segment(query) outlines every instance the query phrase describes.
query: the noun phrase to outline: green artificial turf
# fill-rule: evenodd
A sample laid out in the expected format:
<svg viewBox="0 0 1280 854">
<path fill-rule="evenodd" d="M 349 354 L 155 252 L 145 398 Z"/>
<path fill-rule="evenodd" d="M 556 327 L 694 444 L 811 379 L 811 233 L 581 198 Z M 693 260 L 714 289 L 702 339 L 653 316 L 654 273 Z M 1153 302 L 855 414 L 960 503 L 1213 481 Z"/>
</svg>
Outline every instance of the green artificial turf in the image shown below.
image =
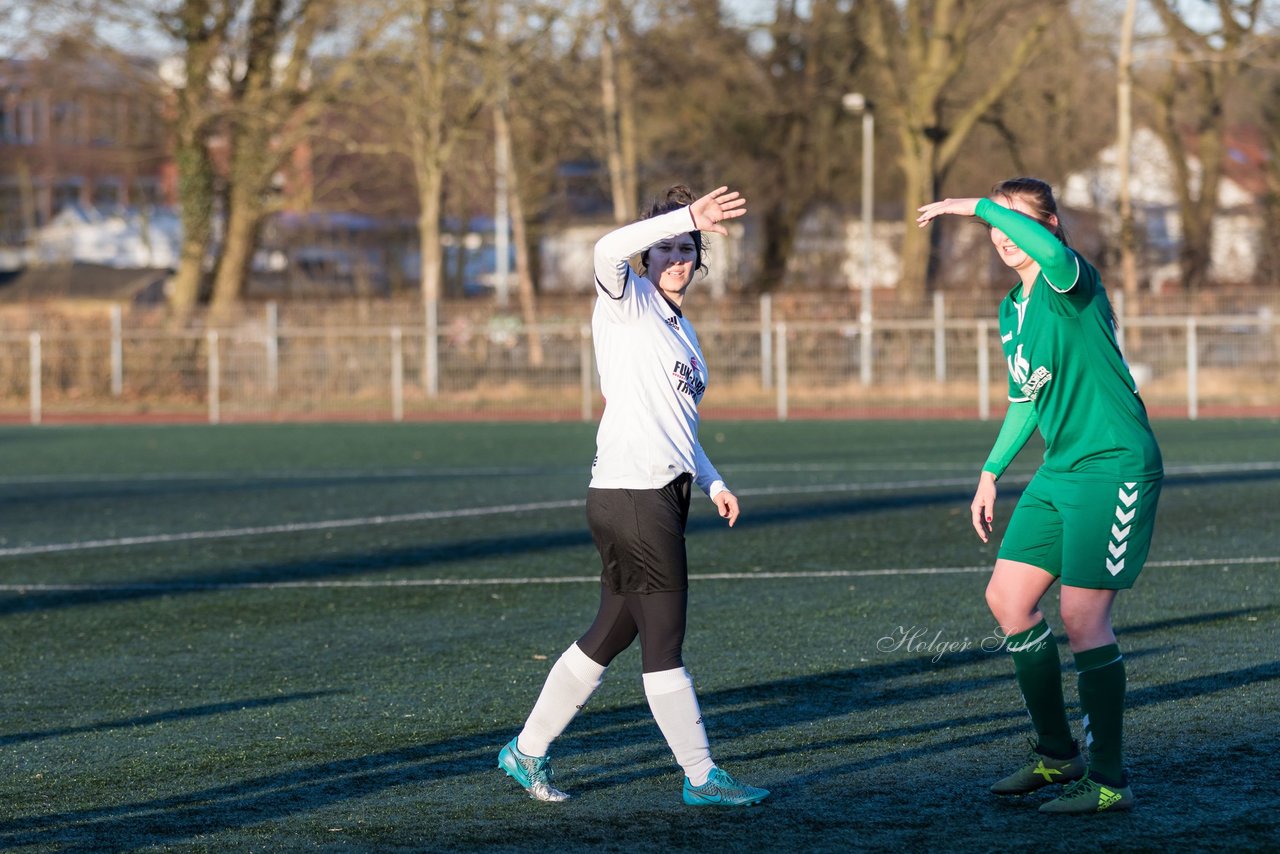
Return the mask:
<svg viewBox="0 0 1280 854">
<path fill-rule="evenodd" d="M 985 787 L 1021 762 L 1030 730 L 1005 653 L 982 648 L 995 629 L 982 596 L 994 550 L 971 532 L 967 504 L 997 425 L 962 422 L 711 422 L 702 427 L 706 449 L 742 500 L 743 517 L 732 531 L 696 496 L 688 537 L 692 582 L 685 660 L 695 679 L 715 759 L 739 778 L 774 791 L 759 808 L 701 811 L 680 804 L 680 774 L 645 706 L 637 650 L 627 650 L 552 752 L 557 784 L 576 796 L 564 805 L 535 803 L 495 768 L 497 750 L 517 732 L 554 660 L 594 615 L 598 566 L 582 510 L 593 441 L 592 425 L 474 424 L 3 428 L 0 438 L 0 849 L 19 851 L 688 851 L 997 850 L 1072 846 L 1105 850 L 1264 849 L 1280 838 L 1280 800 L 1268 772 L 1280 741 L 1275 725 L 1278 691 L 1280 428 L 1274 421 L 1158 422 L 1168 472 L 1151 559 L 1135 589 L 1120 595 L 1114 616 L 1129 672 L 1128 763 L 1139 808 L 1130 814 L 1051 820 L 1034 809 L 1044 797 L 998 802 Z M 1030 446 L 1002 482 L 997 531 L 1036 461 Z M 1066 693 L 1078 735 L 1075 682 L 1065 641 Z M 1051 596 L 1048 619 L 1062 632 Z"/>
</svg>

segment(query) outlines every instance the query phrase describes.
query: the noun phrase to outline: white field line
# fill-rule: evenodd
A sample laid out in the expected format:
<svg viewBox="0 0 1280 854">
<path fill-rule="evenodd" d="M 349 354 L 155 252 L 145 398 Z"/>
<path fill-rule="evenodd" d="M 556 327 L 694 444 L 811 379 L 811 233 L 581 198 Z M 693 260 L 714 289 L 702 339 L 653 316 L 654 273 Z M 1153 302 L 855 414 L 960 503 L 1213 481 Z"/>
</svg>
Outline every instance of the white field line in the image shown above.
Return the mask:
<svg viewBox="0 0 1280 854">
<path fill-rule="evenodd" d="M 172 543 L 196 540 L 219 539 L 359 527 L 369 527 L 392 524 L 440 520 L 577 507 L 583 506 L 583 499 L 540 502 L 515 505 L 502 505 L 442 511 L 428 511 L 417 513 L 259 526 L 81 541 L 66 543 L 0 548 L 0 557 L 24 556 L 113 547 Z"/>
<path fill-rule="evenodd" d="M 496 478 L 564 476 L 587 480 L 590 470 L 580 466 L 557 468 L 527 466 L 491 467 L 449 467 L 382 469 L 345 469 L 302 471 L 281 470 L 169 472 L 98 474 L 0 475 L 0 486 L 17 485 L 59 485 L 164 482 L 239 481 L 249 483 L 261 481 L 275 482 L 329 480 L 428 479 L 449 477 Z M 734 465 L 734 472 L 892 472 L 909 470 L 920 471 L 972 471 L 973 465 L 961 463 L 867 463 L 828 461 L 808 463 L 742 463 Z"/>
<path fill-rule="evenodd" d="M 156 593 L 202 591 L 255 590 L 452 587 L 473 587 L 599 583 L 599 574 L 576 576 L 481 578 L 379 579 L 261 582 L 172 582 L 105 584 L 0 584 L 0 592 L 35 593 L 119 593 L 142 592 Z M 690 574 L 690 581 L 724 581 L 785 580 L 957 574 L 989 573 L 991 567 L 985 566 L 894 568 L 855 570 L 740 572 Z M 1218 566 L 1280 565 L 1280 556 L 1253 556 L 1155 561 L 1148 561 L 1145 566 L 1155 568 L 1176 568 Z"/>
<path fill-rule="evenodd" d="M 344 519 L 149 535 L 0 548 L 0 558 L 67 552 L 94 549 L 256 536 L 431 521 L 450 520 L 464 518 L 584 507 L 585 498 L 489 506 L 393 515 L 360 517 Z M 737 494 L 742 496 L 815 493 L 820 492 L 856 492 L 923 487 L 953 486 L 971 482 L 971 478 L 922 481 L 896 481 L 877 483 L 828 484 L 823 486 L 787 487 L 739 490 Z"/>
<path fill-rule="evenodd" d="M 539 511 L 582 508 L 586 499 L 565 500 L 485 506 L 404 514 L 384 515 L 304 522 L 113 538 L 0 548 L 0 558 L 69 552 L 96 549 L 245 537 L 444 520 Z M 913 489 L 967 486 L 974 483 L 974 477 L 919 480 L 896 480 L 866 483 L 862 482 L 750 488 L 737 490 L 739 496 L 789 495 L 872 492 Z M 1232 472 L 1280 470 L 1280 462 L 1232 463 L 1171 467 L 1166 470 L 1168 474 L 1206 474 Z M 1004 477 L 1005 484 L 1025 483 L 1030 479 L 1028 474 Z"/>
<path fill-rule="evenodd" d="M 56 485 L 169 482 L 231 481 L 249 483 L 264 481 L 276 482 L 330 480 L 426 479 L 447 477 L 496 478 L 561 476 L 586 479 L 589 473 L 579 466 L 555 469 L 526 466 L 514 467 L 454 467 L 357 470 L 351 469 L 305 471 L 210 471 L 103 474 L 0 475 L 0 487 L 12 485 Z M 973 473 L 974 466 L 967 463 L 929 463 L 917 462 L 871 463 L 828 461 L 807 463 L 779 463 L 749 462 L 733 464 L 733 472 L 851 472 L 954 471 Z M 1230 462 L 1167 467 L 1167 474 L 1206 474 L 1228 472 L 1280 470 L 1280 461 L 1264 461 L 1245 463 Z"/>
</svg>

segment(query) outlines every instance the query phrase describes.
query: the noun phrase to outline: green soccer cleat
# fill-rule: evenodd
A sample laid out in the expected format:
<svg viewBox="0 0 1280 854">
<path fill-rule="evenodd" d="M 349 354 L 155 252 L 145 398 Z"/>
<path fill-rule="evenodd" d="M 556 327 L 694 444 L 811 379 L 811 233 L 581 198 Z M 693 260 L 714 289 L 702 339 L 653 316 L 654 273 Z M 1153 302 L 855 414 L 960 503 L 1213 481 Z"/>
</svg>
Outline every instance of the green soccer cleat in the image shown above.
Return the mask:
<svg viewBox="0 0 1280 854">
<path fill-rule="evenodd" d="M 1043 755 L 1033 746 L 1029 758 L 1028 764 L 992 785 L 989 790 L 996 795 L 1021 795 L 1036 791 L 1050 785 L 1072 782 L 1085 776 L 1086 766 L 1083 756 L 1078 753 L 1069 759 L 1058 759 Z"/>
<path fill-rule="evenodd" d="M 700 786 L 693 786 L 688 777 L 684 777 L 683 792 L 683 800 L 685 804 L 696 806 L 748 806 L 758 804 L 771 794 L 768 790 L 741 784 L 725 771 L 717 767 L 712 769 L 707 782 Z"/>
<path fill-rule="evenodd" d="M 1050 814 L 1086 814 L 1132 810 L 1136 800 L 1129 786 L 1110 786 L 1091 779 L 1087 775 L 1068 786 L 1060 797 L 1042 804 L 1039 808 L 1040 812 Z"/>
<path fill-rule="evenodd" d="M 549 763 L 549 756 L 535 757 L 528 756 L 519 751 L 516 737 L 500 750 L 498 757 L 498 767 L 520 784 L 533 799 L 548 802 L 561 802 L 569 799 L 570 795 L 555 788 L 551 784 L 553 773 Z"/>
</svg>

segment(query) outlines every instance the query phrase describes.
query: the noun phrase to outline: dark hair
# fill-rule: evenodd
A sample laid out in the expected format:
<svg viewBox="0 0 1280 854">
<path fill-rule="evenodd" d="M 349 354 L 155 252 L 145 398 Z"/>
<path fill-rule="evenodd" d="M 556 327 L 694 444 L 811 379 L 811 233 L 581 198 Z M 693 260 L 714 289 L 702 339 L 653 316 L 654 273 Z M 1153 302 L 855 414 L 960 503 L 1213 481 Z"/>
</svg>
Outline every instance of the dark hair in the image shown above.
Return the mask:
<svg viewBox="0 0 1280 854">
<path fill-rule="evenodd" d="M 1052 232 L 1064 244 L 1070 246 L 1064 226 L 1062 226 L 1052 188 L 1047 182 L 1031 177 L 1016 177 L 999 182 L 992 187 L 990 197 L 1022 201 L 1029 210 L 1030 217 Z M 1056 224 L 1051 222 L 1051 218 L 1056 218 Z"/>
<path fill-rule="evenodd" d="M 678 183 L 667 190 L 663 199 L 654 199 L 647 214 L 642 219 L 647 219 L 667 213 L 689 205 L 697 198 L 688 186 Z M 707 270 L 702 260 L 706 249 L 700 230 L 689 230 L 695 245 L 695 253 L 694 271 Z M 647 249 L 641 253 L 641 263 L 647 272 L 649 253 Z"/>
</svg>

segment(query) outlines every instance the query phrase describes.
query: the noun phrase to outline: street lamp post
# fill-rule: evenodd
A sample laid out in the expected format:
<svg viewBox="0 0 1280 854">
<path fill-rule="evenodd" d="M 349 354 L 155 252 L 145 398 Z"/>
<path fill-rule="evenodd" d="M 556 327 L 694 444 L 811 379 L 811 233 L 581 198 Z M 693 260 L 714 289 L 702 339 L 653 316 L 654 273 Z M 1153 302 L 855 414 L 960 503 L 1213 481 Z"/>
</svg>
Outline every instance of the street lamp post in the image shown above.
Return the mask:
<svg viewBox="0 0 1280 854">
<path fill-rule="evenodd" d="M 510 253 L 509 242 L 510 219 L 507 183 L 507 151 L 503 140 L 498 140 L 495 147 L 496 168 L 495 173 L 495 205 L 494 228 L 495 263 L 494 283 L 497 305 L 504 308 L 508 305 L 510 288 L 509 257 Z"/>
<path fill-rule="evenodd" d="M 872 104 L 862 93 L 848 93 L 843 96 L 842 103 L 847 112 L 862 116 L 862 224 L 863 228 L 862 287 L 861 309 L 859 317 L 861 328 L 860 378 L 863 385 L 870 385 L 872 378 L 873 261 L 873 186 L 874 164 L 874 113 Z"/>
<path fill-rule="evenodd" d="M 508 188 L 509 152 L 507 138 L 495 133 L 495 204 L 494 227 L 495 264 L 494 283 L 497 305 L 504 309 L 508 306 L 510 287 L 510 275 L 509 264 L 510 250 L 509 237 L 511 224 L 510 220 Z M 505 110 L 505 102 L 497 106 L 496 110 Z"/>
</svg>

